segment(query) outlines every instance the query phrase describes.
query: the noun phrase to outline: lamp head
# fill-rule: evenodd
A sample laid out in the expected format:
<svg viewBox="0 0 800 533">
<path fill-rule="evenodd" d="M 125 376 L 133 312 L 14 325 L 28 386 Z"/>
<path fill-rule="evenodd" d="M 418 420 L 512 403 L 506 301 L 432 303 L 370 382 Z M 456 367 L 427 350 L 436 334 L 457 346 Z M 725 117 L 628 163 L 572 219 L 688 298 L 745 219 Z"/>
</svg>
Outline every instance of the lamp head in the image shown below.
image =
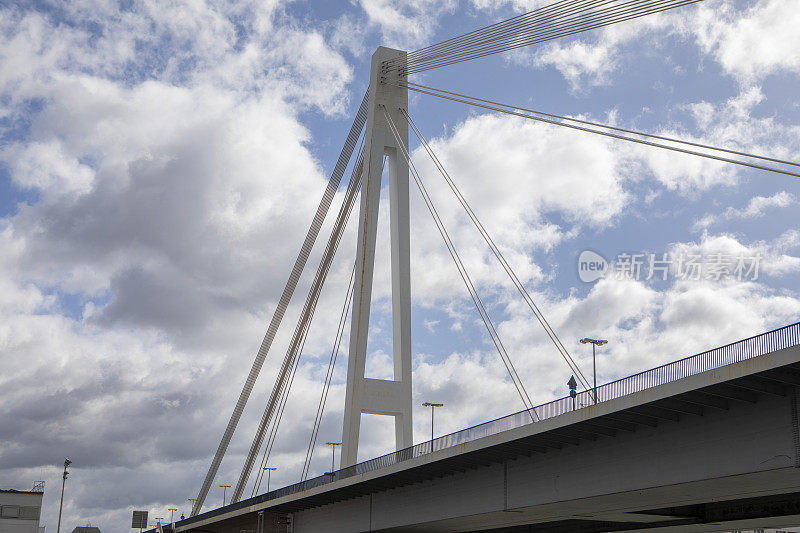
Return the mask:
<svg viewBox="0 0 800 533">
<path fill-rule="evenodd" d="M 587 338 L 583 338 L 578 341 L 582 344 L 592 344 L 597 346 L 601 346 L 606 344 L 609 342 L 606 340 L 595 339 Z"/>
</svg>

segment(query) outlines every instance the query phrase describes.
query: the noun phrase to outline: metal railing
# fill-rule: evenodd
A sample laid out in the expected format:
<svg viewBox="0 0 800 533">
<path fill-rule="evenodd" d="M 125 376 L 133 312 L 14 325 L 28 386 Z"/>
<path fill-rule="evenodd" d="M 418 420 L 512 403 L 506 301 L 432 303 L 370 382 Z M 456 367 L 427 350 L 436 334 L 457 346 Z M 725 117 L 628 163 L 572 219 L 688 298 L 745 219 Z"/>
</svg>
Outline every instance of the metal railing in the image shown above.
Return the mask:
<svg viewBox="0 0 800 533">
<path fill-rule="evenodd" d="M 688 357 L 636 374 L 597 386 L 597 402 L 607 401 L 696 374 L 800 344 L 800 322 L 793 324 Z M 181 522 L 185 524 L 233 510 L 294 494 L 339 480 L 377 470 L 437 451 L 533 423 L 534 418 L 527 409 L 519 412 L 468 428 L 317 477 L 278 489 L 237 503 L 196 516 Z M 578 392 L 576 398 L 564 397 L 533 408 L 539 420 L 552 418 L 594 404 L 593 389 Z"/>
</svg>

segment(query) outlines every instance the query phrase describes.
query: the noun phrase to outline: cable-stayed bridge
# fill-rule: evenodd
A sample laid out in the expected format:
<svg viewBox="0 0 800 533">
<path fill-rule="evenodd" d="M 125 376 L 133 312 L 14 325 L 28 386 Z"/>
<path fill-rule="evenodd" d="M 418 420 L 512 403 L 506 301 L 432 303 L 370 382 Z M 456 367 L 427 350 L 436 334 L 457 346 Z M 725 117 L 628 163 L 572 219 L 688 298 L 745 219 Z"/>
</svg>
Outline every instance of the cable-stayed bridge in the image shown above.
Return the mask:
<svg viewBox="0 0 800 533">
<path fill-rule="evenodd" d="M 794 467 L 800 465 L 796 386 L 800 386 L 800 354 L 797 324 L 609 384 L 595 391 L 411 116 L 408 104 L 408 91 L 690 157 L 699 157 L 800 178 L 799 163 L 733 149 L 657 135 L 521 107 L 411 82 L 412 75 L 690 5 L 702 0 L 561 0 L 525 14 L 413 52 L 380 47 L 373 53 L 369 84 L 249 374 L 196 499 L 190 518 L 176 524 L 176 531 L 462 531 L 502 529 L 510 531 L 617 531 L 657 526 L 686 532 L 715 529 L 679 529 L 748 520 L 800 515 L 800 484 Z M 414 182 L 519 397 L 524 410 L 502 419 L 414 446 L 412 432 L 411 310 L 409 184 Z M 583 390 L 576 396 L 537 406 L 530 395 L 410 154 L 410 130 Z M 271 453 L 317 303 L 356 201 L 360 201 L 356 258 L 337 328 L 299 483 L 260 495 L 262 478 Z M 202 513 L 205 500 L 347 169 L 352 170 L 341 204 L 274 385 L 233 493 L 230 506 Z M 385 174 L 389 191 L 392 303 L 393 380 L 364 377 L 381 185 Z M 347 383 L 342 436 L 341 469 L 309 480 L 309 470 L 348 316 L 350 320 Z M 395 454 L 358 463 L 361 414 L 391 415 L 395 424 Z M 755 446 L 755 435 L 769 436 L 770 446 Z M 779 494 L 784 504 L 767 505 Z M 243 498 L 251 482 L 250 499 Z"/>
</svg>

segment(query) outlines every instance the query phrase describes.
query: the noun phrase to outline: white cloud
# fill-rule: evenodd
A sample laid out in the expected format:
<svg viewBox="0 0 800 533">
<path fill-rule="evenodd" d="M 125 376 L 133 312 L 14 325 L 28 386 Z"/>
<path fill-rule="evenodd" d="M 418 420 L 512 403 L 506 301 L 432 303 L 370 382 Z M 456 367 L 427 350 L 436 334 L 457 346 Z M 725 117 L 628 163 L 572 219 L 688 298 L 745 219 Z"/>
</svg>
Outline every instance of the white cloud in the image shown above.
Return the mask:
<svg viewBox="0 0 800 533">
<path fill-rule="evenodd" d="M 637 45 L 647 39 L 647 49 L 659 49 L 664 38 L 671 36 L 693 39 L 701 52 L 720 64 L 725 72 L 733 76 L 744 86 L 760 83 L 768 75 L 782 73 L 800 73 L 800 42 L 796 28 L 800 22 L 800 15 L 791 0 L 760 0 L 753 4 L 744 3 L 743 7 L 731 0 L 685 7 L 662 14 L 646 16 L 635 21 L 612 26 L 567 42 L 558 41 L 544 44 L 535 49 L 522 51 L 511 56 L 516 64 L 528 64 L 539 68 L 553 66 L 570 82 L 573 91 L 581 91 L 588 87 L 611 83 L 611 74 L 622 66 L 628 52 L 635 45 L 637 54 L 648 53 Z M 478 2 L 479 7 L 490 9 L 510 2 Z"/>
<path fill-rule="evenodd" d="M 365 54 L 366 50 L 366 41 L 367 29 L 362 22 L 347 14 L 345 14 L 336 19 L 333 24 L 330 41 L 332 46 L 336 48 L 343 48 L 348 50 L 354 55 L 359 56 Z"/>
<path fill-rule="evenodd" d="M 685 127 L 672 125 L 653 132 L 662 136 L 770 157 L 788 159 L 797 151 L 800 128 L 780 121 L 773 116 L 759 117 L 754 110 L 765 98 L 759 86 L 743 88 L 740 93 L 718 104 L 712 104 L 704 101 L 683 106 L 697 122 L 699 130 L 696 134 Z M 732 164 L 645 146 L 625 146 L 631 157 L 641 158 L 657 180 L 668 189 L 690 194 L 721 185 L 732 185 L 738 182 L 743 168 Z M 751 161 L 736 155 L 715 152 L 711 155 Z M 701 149 L 695 151 L 705 152 Z"/>
<path fill-rule="evenodd" d="M 709 227 L 722 220 L 749 219 L 762 217 L 774 210 L 788 207 L 797 204 L 796 198 L 791 194 L 785 191 L 781 191 L 769 197 L 761 196 L 753 196 L 743 208 L 737 209 L 732 206 L 728 208 L 719 215 L 708 213 L 693 224 L 693 231 L 698 231 Z"/>
<path fill-rule="evenodd" d="M 82 194 L 90 191 L 94 178 L 94 171 L 88 166 L 83 164 L 75 157 L 67 154 L 63 146 L 56 140 L 30 143 L 23 145 L 19 144 L 6 149 L 1 157 L 12 165 L 11 174 L 17 185 L 26 189 L 35 189 L 49 195 L 45 200 L 51 202 L 63 195 Z"/>
<path fill-rule="evenodd" d="M 533 257 L 537 252 L 551 250 L 568 239 L 574 238 L 583 227 L 608 228 L 630 203 L 632 186 L 646 180 L 649 172 L 661 187 L 692 195 L 718 185 L 735 183 L 739 170 L 723 163 L 657 149 L 641 147 L 520 119 L 487 114 L 472 116 L 441 137 L 431 140 L 431 146 L 460 187 L 480 218 L 525 282 L 541 284 L 552 275 Z M 422 305 L 464 295 L 464 288 L 412 185 L 413 235 L 412 271 L 415 281 L 415 302 Z M 495 271 L 494 258 L 468 221 L 424 151 L 420 148 L 414 155 L 414 160 L 475 282 L 490 291 L 504 290 L 506 280 Z M 762 99 L 757 87 L 705 111 L 706 135 L 722 141 L 724 145 L 757 151 L 759 146 L 768 144 L 768 138 L 790 138 L 792 128 L 776 124 L 772 118 L 751 119 L 748 111 Z M 789 205 L 791 198 L 785 194 L 769 199 L 754 199 L 746 212 L 749 217 L 769 206 Z M 382 291 L 379 295 L 388 296 L 388 271 L 387 267 Z M 658 133 L 674 137 L 686 137 L 685 132 L 664 131 Z M 456 318 L 453 324 L 458 328 L 463 320 Z M 552 214 L 562 221 L 555 225 Z"/>
<path fill-rule="evenodd" d="M 443 136 L 429 139 L 431 146 L 519 277 L 525 283 L 539 284 L 551 278 L 554 268 L 537 261 L 536 256 L 550 251 L 567 239 L 574 238 L 582 228 L 608 228 L 620 214 L 630 197 L 625 189 L 627 161 L 615 154 L 609 140 L 520 119 L 486 114 L 470 117 Z M 461 299 L 468 294 L 412 180 L 410 185 L 412 238 L 411 265 L 414 304 L 426 307 L 444 306 L 450 316 L 452 329 L 458 331 L 463 325 L 464 316 L 448 305 L 453 298 Z M 420 148 L 412 154 L 412 158 L 474 283 L 489 293 L 508 291 L 509 281 L 498 267 L 495 258 L 424 150 Z M 373 293 L 373 301 L 389 298 L 391 288 L 387 240 L 389 211 L 383 207 L 379 212 L 379 232 Z M 551 214 L 563 221 L 557 224 L 550 221 Z"/>
<path fill-rule="evenodd" d="M 440 322 L 439 320 L 435 320 L 425 319 L 424 321 L 424 325 L 427 330 L 431 333 L 435 333 L 437 327 Z"/>
<path fill-rule="evenodd" d="M 475 8 L 492 12 L 499 10 L 509 5 L 513 10 L 521 12 L 527 12 L 541 5 L 545 4 L 545 2 L 534 0 L 472 0 L 472 4 Z"/>
<path fill-rule="evenodd" d="M 573 91 L 578 91 L 587 80 L 590 85 L 604 85 L 610 83 L 610 75 L 617 67 L 615 55 L 616 50 L 613 45 L 591 46 L 579 41 L 573 41 L 566 44 L 552 43 L 533 56 L 532 64 L 538 67 L 555 66 L 570 83 Z"/>
<path fill-rule="evenodd" d="M 440 16 L 445 13 L 453 11 L 456 7 L 456 3 L 452 0 L 404 0 L 400 2 L 391 2 L 387 0 L 358 0 L 371 25 L 377 26 L 382 34 L 382 45 L 410 51 L 433 43 L 427 42 L 432 36 Z"/>
<path fill-rule="evenodd" d="M 173 86 L 213 85 L 240 92 L 265 91 L 304 105 L 318 106 L 323 112 L 340 113 L 345 100 L 343 87 L 352 77 L 351 69 L 341 57 L 326 46 L 320 34 L 314 30 L 304 31 L 286 25 L 273 28 L 271 19 L 277 2 L 243 2 L 215 5 L 210 4 L 141 2 L 129 10 L 120 10 L 114 3 L 86 1 L 71 2 L 61 10 L 26 11 L 20 8 L 4 10 L 0 19 L 0 32 L 5 37 L 0 59 L 6 67 L 0 77 L 0 90 L 19 104 L 30 98 L 49 98 L 48 89 L 66 73 L 87 75 L 119 82 L 123 85 L 158 80 Z M 59 23 L 58 16 L 70 23 Z M 95 33 L 89 28 L 96 24 Z"/>
<path fill-rule="evenodd" d="M 44 479 L 54 488 L 59 474 L 53 452 L 74 459 L 71 480 L 80 480 L 65 506 L 66 523 L 105 520 L 103 529 L 121 529 L 133 504 L 183 506 L 196 489 L 220 434 L 211 431 L 187 441 L 198 421 L 222 429 L 238 392 L 242 368 L 250 364 L 297 249 L 281 243 L 300 242 L 325 185 L 325 175 L 307 144 L 310 136 L 297 114 L 312 107 L 327 115 L 339 115 L 347 105 L 351 67 L 313 30 L 271 26 L 272 3 L 137 3 L 121 11 L 116 3 L 86 1 L 33 11 L 19 6 L 0 10 L 0 93 L 5 104 L 3 163 L 14 185 L 34 193 L 0 222 L 0 291 L 0 357 L 4 368 L 0 406 L 5 423 L 0 434 L 0 456 L 6 481 L 24 488 L 31 479 Z M 219 475 L 233 479 L 259 414 L 259 405 L 244 420 Z M 320 306 L 339 307 L 350 266 L 336 264 Z M 306 347 L 315 355 L 328 348 L 332 316 L 319 314 Z M 281 332 L 254 395 L 264 395 L 285 347 L 287 333 Z M 44 522 L 53 527 L 56 491 L 45 492 Z M 154 492 L 151 480 L 167 470 L 175 474 Z M 290 325 L 298 313 L 293 306 L 285 319 Z"/>
<path fill-rule="evenodd" d="M 591 379 L 591 352 L 577 342 L 580 337 L 596 335 L 610 340 L 598 356 L 598 381 L 603 383 L 796 321 L 800 308 L 800 293 L 770 288 L 761 281 L 719 280 L 676 281 L 663 288 L 654 288 L 641 281 L 604 279 L 597 282 L 585 297 L 559 298 L 545 291 L 531 291 L 533 297 L 587 377 Z M 478 328 L 482 341 L 473 352 L 451 354 L 439 363 L 422 356 L 415 369 L 415 393 L 420 398 L 434 398 L 449 407 L 442 410 L 442 433 L 521 409 L 522 405 L 488 337 Z M 542 403 L 566 395 L 570 371 L 527 307 L 516 294 L 505 299 L 507 317 L 499 324 L 500 335 L 535 403 Z M 765 268 L 775 266 L 777 257 L 762 243 L 742 244 L 727 235 L 708 236 L 700 243 L 676 243 L 673 251 L 686 250 L 703 253 L 740 250 L 765 252 Z M 417 420 L 418 434 L 424 435 L 424 421 Z"/>
<path fill-rule="evenodd" d="M 716 3 L 712 5 L 700 5 L 695 16 L 688 20 L 688 24 L 702 50 L 713 57 L 726 71 L 746 84 L 756 82 L 771 74 L 781 72 L 800 73 L 800 35 L 797 31 L 800 15 L 793 2 L 786 0 L 760 0 L 741 10 L 735 9 L 733 2 Z"/>
<path fill-rule="evenodd" d="M 470 117 L 445 136 L 429 140 L 430 144 L 522 281 L 540 283 L 552 274 L 534 260 L 534 254 L 548 251 L 583 227 L 606 227 L 620 213 L 628 197 L 624 187 L 623 161 L 615 155 L 606 139 L 585 136 L 524 120 L 490 115 Z M 415 279 L 414 298 L 418 304 L 425 305 L 465 294 L 462 282 L 412 182 L 412 275 Z M 497 270 L 494 257 L 423 150 L 413 153 L 414 161 L 475 283 L 498 291 L 507 281 Z M 554 213 L 565 219 L 561 225 L 549 222 L 547 216 Z M 388 278 L 381 283 L 388 288 Z"/>
<path fill-rule="evenodd" d="M 753 218 L 763 216 L 766 210 L 776 207 L 781 208 L 797 203 L 795 197 L 784 190 L 770 197 L 756 196 L 752 198 L 742 212 L 738 213 L 733 216 L 739 216 L 743 218 Z"/>
<path fill-rule="evenodd" d="M 293 231 L 299 241 L 304 223 L 316 200 L 307 190 L 322 190 L 323 181 L 316 163 L 303 145 L 308 134 L 281 102 L 267 97 L 242 101 L 221 90 L 175 88 L 151 81 L 129 90 L 91 79 L 77 79 L 54 93 L 59 98 L 33 121 L 33 129 L 47 133 L 48 138 L 60 138 L 76 159 L 93 160 L 96 183 L 91 191 L 23 207 L 10 222 L 15 234 L 25 239 L 32 268 L 25 273 L 43 283 L 57 284 L 90 261 L 109 287 L 141 268 L 154 288 L 159 285 L 159 271 L 190 291 L 187 281 L 197 277 L 225 279 L 243 264 L 252 269 L 261 261 L 287 261 L 292 252 L 254 253 L 255 243 L 275 238 L 287 231 L 272 224 L 297 216 Z M 33 165 L 12 167 L 12 176 L 18 181 L 29 179 L 24 171 Z M 240 283 L 244 303 L 252 300 L 244 295 L 255 287 Z M 192 244 L 210 238 L 219 244 L 197 247 Z M 53 165 L 45 158 L 40 165 Z"/>
<path fill-rule="evenodd" d="M 552 67 L 559 71 L 570 84 L 572 92 L 579 93 L 590 87 L 606 85 L 612 83 L 612 74 L 620 68 L 627 55 L 626 45 L 646 35 L 650 38 L 648 49 L 658 49 L 660 44 L 656 36 L 671 24 L 669 16 L 662 14 L 656 14 L 637 19 L 635 22 L 609 26 L 572 39 L 567 38 L 551 41 L 514 51 L 509 54 L 509 60 L 513 65 L 540 68 Z"/>
<path fill-rule="evenodd" d="M 430 144 L 448 170 L 469 193 L 468 197 L 485 204 L 489 217 L 498 217 L 495 226 L 505 231 L 524 222 L 540 221 L 541 214 L 556 210 L 576 221 L 600 225 L 607 224 L 619 211 L 625 201 L 617 159 L 610 150 L 608 141 L 599 137 L 584 136 L 527 120 L 495 115 L 478 115 L 457 126 L 449 137 L 433 139 Z M 552 233 L 524 235 L 514 232 L 521 245 L 552 246 Z M 415 156 L 425 176 L 436 176 L 435 170 L 421 150 Z M 566 193 L 578 189 L 586 192 L 578 197 Z"/>
<path fill-rule="evenodd" d="M 756 280 L 760 275 L 781 276 L 791 273 L 800 272 L 800 258 L 786 253 L 796 245 L 796 235 L 794 231 L 790 231 L 770 241 L 755 241 L 749 244 L 744 244 L 732 235 L 726 234 L 711 235 L 705 231 L 698 242 L 688 242 L 675 244 L 670 251 L 675 256 L 682 254 L 686 256 L 692 254 L 707 258 L 717 256 L 727 257 L 734 262 L 738 257 L 750 258 L 756 261 Z"/>
</svg>

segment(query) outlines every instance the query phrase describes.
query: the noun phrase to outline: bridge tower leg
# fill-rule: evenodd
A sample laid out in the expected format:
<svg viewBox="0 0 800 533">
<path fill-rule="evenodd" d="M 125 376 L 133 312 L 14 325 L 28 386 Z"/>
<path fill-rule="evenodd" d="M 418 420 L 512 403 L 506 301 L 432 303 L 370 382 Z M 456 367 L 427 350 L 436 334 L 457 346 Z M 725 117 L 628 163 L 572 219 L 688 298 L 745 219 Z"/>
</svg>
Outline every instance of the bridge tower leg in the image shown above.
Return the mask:
<svg viewBox="0 0 800 533">
<path fill-rule="evenodd" d="M 343 468 L 357 463 L 361 413 L 394 416 L 396 450 L 412 446 L 410 269 L 409 250 L 409 175 L 408 164 L 384 115 L 384 108 L 391 117 L 406 148 L 408 144 L 408 125 L 399 110 L 408 108 L 408 89 L 397 85 L 397 81 L 406 81 L 395 69 L 387 68 L 387 62 L 406 56 L 403 51 L 379 47 L 372 57 L 370 82 L 369 111 L 366 126 L 365 157 L 362 184 L 353 307 L 352 313 L 341 461 Z M 382 172 L 384 155 L 388 158 L 386 168 L 389 176 L 394 380 L 385 380 L 365 378 L 365 366 Z"/>
</svg>

